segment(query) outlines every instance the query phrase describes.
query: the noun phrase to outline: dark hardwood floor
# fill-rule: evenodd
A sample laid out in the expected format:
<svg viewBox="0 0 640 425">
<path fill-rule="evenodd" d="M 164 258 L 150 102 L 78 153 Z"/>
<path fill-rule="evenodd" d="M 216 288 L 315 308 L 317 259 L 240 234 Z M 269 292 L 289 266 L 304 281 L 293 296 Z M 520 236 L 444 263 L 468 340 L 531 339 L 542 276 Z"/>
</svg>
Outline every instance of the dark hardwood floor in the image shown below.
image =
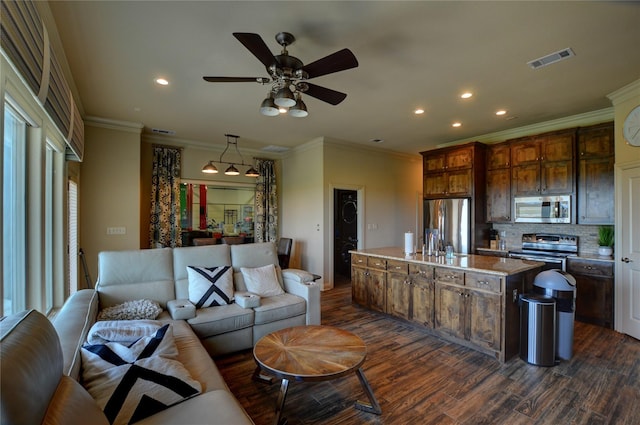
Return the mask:
<svg viewBox="0 0 640 425">
<path fill-rule="evenodd" d="M 353 406 L 357 399 L 366 399 L 355 374 L 338 380 L 314 383 L 291 382 L 283 414 L 290 425 L 303 424 L 640 424 L 640 341 L 611 330 L 579 322 L 575 323 L 574 357 L 553 367 L 537 367 L 515 358 L 502 365 L 488 356 L 435 337 L 411 325 L 351 305 L 351 286 L 347 283 L 322 293 L 322 323 L 343 328 L 358 334 L 367 343 L 368 353 L 363 369 L 382 408 L 381 416 L 356 410 Z M 272 424 L 279 382 L 270 385 L 254 381 L 251 377 L 256 365 L 249 350 L 215 359 L 228 385 L 257 425 Z"/>
</svg>

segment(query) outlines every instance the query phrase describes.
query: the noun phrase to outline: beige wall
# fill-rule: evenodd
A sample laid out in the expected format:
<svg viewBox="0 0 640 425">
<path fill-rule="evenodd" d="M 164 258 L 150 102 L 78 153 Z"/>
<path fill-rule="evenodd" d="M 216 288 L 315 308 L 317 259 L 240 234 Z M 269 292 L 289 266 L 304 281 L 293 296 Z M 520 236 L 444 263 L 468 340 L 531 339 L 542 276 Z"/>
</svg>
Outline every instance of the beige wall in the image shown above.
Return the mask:
<svg viewBox="0 0 640 425">
<path fill-rule="evenodd" d="M 615 120 L 615 151 L 616 165 L 640 160 L 640 147 L 632 146 L 625 142 L 623 135 L 623 122 L 631 110 L 636 106 L 640 105 L 640 79 L 616 91 L 608 96 L 611 100 L 614 106 Z"/>
<path fill-rule="evenodd" d="M 140 129 L 121 130 L 99 125 L 88 121 L 85 127 L 85 147 L 84 160 L 81 165 L 80 206 L 81 215 L 80 226 L 80 246 L 85 252 L 90 275 L 95 283 L 97 276 L 97 256 L 100 251 L 113 250 L 138 249 L 140 244 Z M 107 235 L 108 227 L 123 227 L 127 230 L 125 235 Z"/>
<path fill-rule="evenodd" d="M 408 230 L 416 231 L 416 215 L 421 216 L 422 164 L 420 156 L 398 155 L 386 151 L 370 149 L 360 146 L 356 147 L 340 141 L 327 139 L 318 139 L 295 150 L 283 160 L 283 215 L 282 236 L 292 237 L 295 243 L 294 266 L 322 275 L 325 289 L 333 287 L 333 190 L 337 188 L 359 190 L 363 197 L 358 209 L 363 229 L 359 247 L 365 248 L 402 245 L 404 238 L 404 232 Z M 417 219 L 420 233 L 422 220 Z"/>
</svg>

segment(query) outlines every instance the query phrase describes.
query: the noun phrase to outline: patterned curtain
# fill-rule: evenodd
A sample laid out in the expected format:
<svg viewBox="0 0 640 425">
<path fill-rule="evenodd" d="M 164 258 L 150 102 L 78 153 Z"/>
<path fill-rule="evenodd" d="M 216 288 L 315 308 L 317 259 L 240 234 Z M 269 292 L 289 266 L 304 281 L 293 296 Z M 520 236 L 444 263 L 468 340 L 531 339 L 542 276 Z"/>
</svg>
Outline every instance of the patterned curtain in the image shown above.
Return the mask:
<svg viewBox="0 0 640 425">
<path fill-rule="evenodd" d="M 260 175 L 257 179 L 256 183 L 255 202 L 255 242 L 277 242 L 277 203 L 276 180 L 273 160 L 261 159 L 256 159 L 256 165 Z"/>
<path fill-rule="evenodd" d="M 152 176 L 150 230 L 149 234 L 151 247 L 176 247 L 181 246 L 180 207 L 180 186 L 181 152 L 180 148 L 173 148 L 154 146 L 154 155 Z"/>
</svg>

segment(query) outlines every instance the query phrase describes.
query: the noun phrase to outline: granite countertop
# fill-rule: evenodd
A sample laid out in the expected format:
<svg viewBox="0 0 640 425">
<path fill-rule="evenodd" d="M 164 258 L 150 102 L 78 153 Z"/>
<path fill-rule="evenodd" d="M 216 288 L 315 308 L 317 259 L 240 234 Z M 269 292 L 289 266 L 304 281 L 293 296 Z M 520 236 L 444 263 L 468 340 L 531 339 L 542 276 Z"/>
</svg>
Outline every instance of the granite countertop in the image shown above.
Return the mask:
<svg viewBox="0 0 640 425">
<path fill-rule="evenodd" d="M 438 257 L 432 256 L 424 256 L 420 253 L 408 256 L 404 255 L 403 248 L 397 247 L 385 247 L 383 248 L 378 248 L 350 251 L 350 253 L 359 254 L 382 258 L 392 260 L 400 260 L 414 263 L 431 265 L 457 269 L 464 271 L 472 271 L 505 276 L 515 274 L 536 268 L 545 264 L 540 262 L 500 257 L 469 254 L 455 254 L 454 258 L 445 258 L 444 255 Z"/>
</svg>

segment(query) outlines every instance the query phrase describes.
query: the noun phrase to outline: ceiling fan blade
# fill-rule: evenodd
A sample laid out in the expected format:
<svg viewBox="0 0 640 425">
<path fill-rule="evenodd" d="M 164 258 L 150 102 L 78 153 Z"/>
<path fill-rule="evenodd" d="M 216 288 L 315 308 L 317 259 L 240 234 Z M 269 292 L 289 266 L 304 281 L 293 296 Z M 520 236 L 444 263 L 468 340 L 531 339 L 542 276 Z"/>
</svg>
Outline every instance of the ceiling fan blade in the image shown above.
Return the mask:
<svg viewBox="0 0 640 425">
<path fill-rule="evenodd" d="M 311 96 L 328 103 L 332 105 L 336 105 L 342 102 L 347 96 L 345 93 L 340 92 L 324 87 L 309 83 L 305 83 L 308 85 L 308 89 L 304 93 Z"/>
<path fill-rule="evenodd" d="M 349 69 L 354 68 L 358 66 L 358 62 L 356 58 L 350 50 L 346 48 L 306 65 L 301 69 L 308 73 L 308 78 L 312 78 Z"/>
<path fill-rule="evenodd" d="M 234 36 L 257 58 L 263 63 L 266 68 L 269 68 L 272 64 L 276 63 L 276 59 L 266 44 L 260 36 L 260 35 L 253 33 L 233 33 Z"/>
<path fill-rule="evenodd" d="M 255 82 L 262 83 L 263 77 L 220 77 L 204 76 L 203 79 L 209 82 Z"/>
</svg>

